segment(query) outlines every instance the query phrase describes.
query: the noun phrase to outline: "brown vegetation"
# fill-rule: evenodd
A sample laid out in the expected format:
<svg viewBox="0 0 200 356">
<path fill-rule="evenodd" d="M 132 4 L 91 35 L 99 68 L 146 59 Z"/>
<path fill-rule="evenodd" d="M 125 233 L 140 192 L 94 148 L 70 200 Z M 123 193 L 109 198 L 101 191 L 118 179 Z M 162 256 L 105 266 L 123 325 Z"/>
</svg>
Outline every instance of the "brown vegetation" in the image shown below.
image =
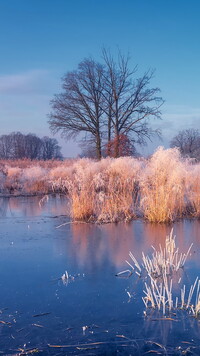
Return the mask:
<svg viewBox="0 0 200 356">
<path fill-rule="evenodd" d="M 107 158 L 97 161 L 85 158 L 81 159 L 61 161 L 33 161 L 29 160 L 13 161 L 0 161 L 0 194 L 28 194 L 65 193 L 69 199 L 71 209 L 71 217 L 75 220 L 105 222 L 127 221 L 139 217 L 143 217 L 152 222 L 170 222 L 185 216 L 200 217 L 200 164 L 188 159 L 182 158 L 178 149 L 167 149 L 159 148 L 150 159 L 123 157 L 117 159 Z"/>
</svg>

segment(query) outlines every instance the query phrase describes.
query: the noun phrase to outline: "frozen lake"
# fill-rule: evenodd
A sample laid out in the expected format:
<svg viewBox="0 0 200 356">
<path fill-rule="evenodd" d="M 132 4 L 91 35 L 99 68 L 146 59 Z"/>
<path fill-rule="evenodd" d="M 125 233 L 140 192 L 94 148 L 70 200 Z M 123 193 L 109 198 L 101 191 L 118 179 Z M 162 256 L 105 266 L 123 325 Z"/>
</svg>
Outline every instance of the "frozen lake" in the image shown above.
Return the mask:
<svg viewBox="0 0 200 356">
<path fill-rule="evenodd" d="M 141 297 L 143 293 L 143 282 L 134 274 L 128 278 L 115 277 L 117 273 L 128 268 L 125 260 L 129 260 L 129 250 L 140 262 L 142 253 L 151 254 L 153 245 L 156 249 L 165 242 L 165 237 L 170 233 L 172 225 L 155 225 L 139 220 L 127 223 L 99 225 L 91 224 L 69 224 L 56 228 L 70 220 L 66 215 L 66 198 L 51 197 L 48 202 L 39 205 L 40 197 L 18 197 L 16 198 L 0 198 L 0 353 L 4 355 L 31 353 L 35 348 L 39 355 L 116 355 L 142 355 L 147 354 L 176 355 L 200 355 L 200 336 L 199 321 L 185 311 L 179 310 L 167 320 L 155 309 L 148 318 L 144 316 L 145 307 Z M 182 273 L 183 282 L 189 286 L 200 273 L 200 221 L 184 220 L 173 224 L 177 244 L 180 250 L 185 252 L 193 241 L 193 246 Z M 71 277 L 64 284 L 61 277 L 66 270 Z"/>
</svg>

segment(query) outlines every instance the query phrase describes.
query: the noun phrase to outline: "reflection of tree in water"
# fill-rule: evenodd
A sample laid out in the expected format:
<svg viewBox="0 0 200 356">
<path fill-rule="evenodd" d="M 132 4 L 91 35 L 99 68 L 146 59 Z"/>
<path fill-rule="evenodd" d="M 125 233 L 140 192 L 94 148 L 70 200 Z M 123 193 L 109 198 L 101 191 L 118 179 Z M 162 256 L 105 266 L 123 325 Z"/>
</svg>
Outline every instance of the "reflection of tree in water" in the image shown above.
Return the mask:
<svg viewBox="0 0 200 356">
<path fill-rule="evenodd" d="M 9 209 L 9 198 L 0 198 L 0 217 L 6 217 L 8 209 Z"/>
<path fill-rule="evenodd" d="M 97 272 L 104 262 L 106 265 L 107 255 L 107 244 L 105 240 L 104 236 L 102 236 L 100 228 L 97 226 L 89 224 L 72 224 L 71 227 L 72 239 L 72 243 L 70 247 L 71 251 L 70 252 L 73 256 L 73 258 L 76 262 L 78 266 L 86 268 L 91 272 Z"/>
<path fill-rule="evenodd" d="M 131 240 L 130 236 L 131 230 L 124 228 L 123 231 L 123 237 L 121 236 L 122 230 L 119 224 L 118 228 L 112 224 L 108 227 L 108 225 L 104 226 L 88 224 L 71 224 L 72 242 L 72 246 L 71 244 L 72 253 L 78 265 L 82 267 L 87 267 L 90 271 L 94 271 L 106 268 L 106 264 L 113 265 L 117 268 L 121 267 L 125 262 L 130 245 Z"/>
<path fill-rule="evenodd" d="M 19 215 L 24 217 L 31 216 L 36 216 L 41 214 L 41 210 L 39 204 L 40 197 L 20 197 L 18 198 L 10 198 L 10 208 L 12 212 L 16 215 Z"/>
<path fill-rule="evenodd" d="M 41 205 L 40 202 L 43 196 L 35 196 L 33 197 L 18 197 L 0 198 L 0 216 L 4 217 L 9 216 L 13 216 L 32 217 L 36 216 L 53 215 L 57 216 L 62 215 L 67 215 L 67 199 L 61 196 L 53 197 L 49 197 L 49 199 L 45 201 Z"/>
<path fill-rule="evenodd" d="M 32 216 L 39 215 L 40 212 L 41 214 L 41 210 L 39 206 L 39 197 L 34 197 L 34 204 L 32 198 L 33 197 L 10 197 L 8 198 L 0 198 L 0 214 L 2 217 L 6 217 L 10 216 L 14 217 L 19 215 L 24 217 L 28 216 Z"/>
</svg>

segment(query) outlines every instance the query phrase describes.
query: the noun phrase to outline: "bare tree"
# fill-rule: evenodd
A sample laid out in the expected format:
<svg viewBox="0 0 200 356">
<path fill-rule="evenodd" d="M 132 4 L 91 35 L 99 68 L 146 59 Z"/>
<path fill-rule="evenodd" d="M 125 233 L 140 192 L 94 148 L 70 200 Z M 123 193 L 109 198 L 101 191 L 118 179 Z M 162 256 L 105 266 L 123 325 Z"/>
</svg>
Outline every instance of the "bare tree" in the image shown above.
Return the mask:
<svg viewBox="0 0 200 356">
<path fill-rule="evenodd" d="M 12 154 L 12 159 L 24 159 L 22 158 L 38 159 L 40 155 L 41 145 L 41 139 L 34 134 L 31 134 L 25 135 L 20 132 L 14 132 L 9 135 L 11 140 Z"/>
<path fill-rule="evenodd" d="M 26 157 L 32 159 L 30 160 L 37 159 L 40 157 L 42 146 L 42 141 L 39 137 L 34 134 L 29 133 L 27 136 L 26 134 L 24 138 L 25 140 L 25 155 Z"/>
<path fill-rule="evenodd" d="M 103 109 L 103 94 L 102 96 L 104 82 L 103 81 L 103 66 L 91 59 L 86 59 L 79 64 L 77 71 L 69 72 L 62 78 L 63 86 L 62 84 L 63 91 L 61 94 L 55 95 L 54 99 L 51 101 L 52 111 L 50 115 L 49 122 L 51 130 L 55 133 L 56 132 L 61 131 L 62 135 L 66 137 L 74 137 L 82 132 L 94 138 L 96 147 L 96 154 L 99 159 L 101 158 L 101 132 Z"/>
<path fill-rule="evenodd" d="M 108 156 L 110 147 L 109 142 L 112 141 L 115 145 L 115 157 L 120 156 L 120 138 L 122 134 L 131 142 L 144 143 L 146 138 L 150 138 L 154 134 L 159 132 L 150 128 L 149 121 L 153 118 L 161 118 L 160 107 L 163 102 L 162 98 L 158 96 L 159 89 L 149 87 L 154 72 L 149 71 L 140 78 L 135 80 L 136 66 L 131 71 L 129 68 L 129 57 L 119 54 L 116 62 L 109 52 L 103 49 L 103 64 L 99 64 L 92 59 L 86 59 L 80 63 L 77 70 L 72 72 L 68 72 L 62 79 L 62 86 L 63 92 L 55 96 L 51 103 L 52 110 L 49 116 L 49 122 L 51 130 L 55 133 L 60 131 L 63 136 L 68 137 L 74 137 L 81 133 L 85 133 L 88 142 L 95 141 L 96 152 L 96 156 L 100 159 L 102 155 L 102 148 L 106 143 L 108 150 Z"/>
<path fill-rule="evenodd" d="M 46 136 L 41 139 L 42 148 L 41 146 L 41 157 L 43 160 L 56 159 L 62 159 L 61 148 L 58 144 L 57 140 L 53 138 L 50 138 Z"/>
<path fill-rule="evenodd" d="M 40 138 L 34 134 L 25 135 L 20 132 L 14 132 L 8 135 L 4 135 L 0 136 L 0 159 L 21 159 L 28 158 L 32 160 L 35 159 L 45 159 L 43 160 L 52 159 L 62 159 L 61 149 L 56 139 L 47 137 Z"/>
<path fill-rule="evenodd" d="M 25 135 L 24 135 L 20 132 L 14 132 L 10 134 L 12 143 L 12 158 L 15 159 L 21 159 L 26 158 L 26 144 Z"/>
<path fill-rule="evenodd" d="M 171 141 L 170 144 L 171 147 L 178 147 L 183 156 L 188 156 L 192 158 L 197 158 L 195 159 L 200 160 L 200 135 L 199 130 L 195 129 L 191 128 L 193 129 L 188 129 L 180 131 L 179 132 Z"/>
<path fill-rule="evenodd" d="M 137 71 L 137 66 L 130 70 L 129 67 L 129 56 L 123 56 L 119 51 L 117 60 L 116 62 L 109 52 L 103 49 L 103 57 L 105 65 L 105 78 L 104 92 L 103 94 L 105 102 L 104 107 L 108 123 L 108 142 L 111 138 L 110 130 L 113 130 L 115 146 L 115 157 L 118 157 L 120 144 L 120 135 L 133 136 L 136 142 L 140 144 L 145 142 L 145 138 L 150 138 L 154 133 L 159 134 L 158 130 L 155 131 L 150 128 L 149 124 L 149 120 L 153 118 L 161 118 L 160 106 L 163 104 L 163 99 L 157 95 L 160 91 L 159 88 L 149 88 L 149 85 L 154 73 L 153 71 L 147 71 L 140 79 L 135 79 L 135 74 Z"/>
<path fill-rule="evenodd" d="M 0 136 L 0 158 L 3 159 L 10 159 L 12 156 L 12 140 L 10 135 L 4 135 Z"/>
</svg>

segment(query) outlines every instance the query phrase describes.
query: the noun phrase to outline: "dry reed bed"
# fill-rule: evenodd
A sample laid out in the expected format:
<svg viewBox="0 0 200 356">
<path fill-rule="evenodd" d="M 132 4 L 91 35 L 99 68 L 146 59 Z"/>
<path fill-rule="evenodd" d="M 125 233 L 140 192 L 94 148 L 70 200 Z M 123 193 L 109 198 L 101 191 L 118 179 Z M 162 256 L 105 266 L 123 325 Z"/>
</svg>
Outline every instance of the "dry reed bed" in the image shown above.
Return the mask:
<svg viewBox="0 0 200 356">
<path fill-rule="evenodd" d="M 149 159 L 128 157 L 122 157 L 117 159 L 107 158 L 97 161 L 85 158 L 81 159 L 60 161 L 32 161 L 28 160 L 18 161 L 0 161 L 0 193 L 31 193 L 36 194 L 41 193 L 45 194 L 55 192 L 67 194 L 71 204 L 71 218 L 76 220 L 106 222 L 127 221 L 137 217 L 143 217 L 152 222 L 169 222 L 185 216 L 200 217 L 200 165 L 191 160 L 182 158 L 178 149 L 167 149 L 159 148 Z"/>
</svg>

